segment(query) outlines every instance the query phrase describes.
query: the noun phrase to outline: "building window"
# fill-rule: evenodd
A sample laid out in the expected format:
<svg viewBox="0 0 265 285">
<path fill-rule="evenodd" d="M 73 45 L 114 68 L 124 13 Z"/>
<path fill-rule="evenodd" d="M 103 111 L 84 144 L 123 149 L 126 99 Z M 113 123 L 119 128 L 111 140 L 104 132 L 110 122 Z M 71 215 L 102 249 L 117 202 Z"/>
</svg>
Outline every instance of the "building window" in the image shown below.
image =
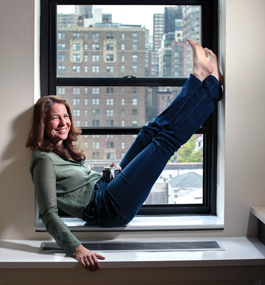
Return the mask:
<svg viewBox="0 0 265 285">
<path fill-rule="evenodd" d="M 95 127 L 99 127 L 99 120 L 92 120 L 92 126 Z"/>
<path fill-rule="evenodd" d="M 92 66 L 92 73 L 99 73 L 99 66 Z"/>
<path fill-rule="evenodd" d="M 132 92 L 133 94 L 137 94 L 138 92 L 138 88 L 136 87 L 132 87 Z"/>
<path fill-rule="evenodd" d="M 114 59 L 114 55 L 112 54 L 107 54 L 106 57 L 106 61 L 113 61 Z"/>
<path fill-rule="evenodd" d="M 92 62 L 98 62 L 99 60 L 99 55 L 97 54 L 93 54 L 92 57 Z"/>
<path fill-rule="evenodd" d="M 65 55 L 63 54 L 58 54 L 58 62 L 65 62 Z"/>
<path fill-rule="evenodd" d="M 121 39 L 124 40 L 125 40 L 125 34 L 123 33 L 121 33 Z"/>
<path fill-rule="evenodd" d="M 138 67 L 136 66 L 132 66 L 132 71 L 133 73 L 137 73 L 138 69 Z"/>
<path fill-rule="evenodd" d="M 58 50 L 65 50 L 65 44 L 60 44 L 59 42 L 58 46 Z"/>
<path fill-rule="evenodd" d="M 124 106 L 125 104 L 125 99 L 123 97 L 121 100 L 121 105 Z"/>
<path fill-rule="evenodd" d="M 88 55 L 86 55 L 88 54 L 84 55 L 84 61 L 87 62 L 88 62 Z"/>
<path fill-rule="evenodd" d="M 92 94 L 99 94 L 99 87 L 93 87 L 92 90 Z"/>
<path fill-rule="evenodd" d="M 106 126 L 109 127 L 115 126 L 114 125 L 114 121 L 112 120 L 107 120 L 106 122 Z"/>
<path fill-rule="evenodd" d="M 106 115 L 107 117 L 114 116 L 114 110 L 110 109 L 112 110 L 106 110 Z"/>
<path fill-rule="evenodd" d="M 121 62 L 125 62 L 125 55 L 121 55 Z"/>
<path fill-rule="evenodd" d="M 106 72 L 108 72 L 113 73 L 114 71 L 114 66 L 106 66 Z"/>
<path fill-rule="evenodd" d="M 113 34 L 111 33 L 107 33 L 106 36 L 107 39 L 113 39 Z"/>
<path fill-rule="evenodd" d="M 80 43 L 73 43 L 73 50 L 76 51 L 80 51 Z"/>
<path fill-rule="evenodd" d="M 100 110 L 98 109 L 92 109 L 92 116 L 100 116 Z"/>
<path fill-rule="evenodd" d="M 114 99 L 108 98 L 106 100 L 106 105 L 109 106 L 113 106 L 114 104 Z"/>
<path fill-rule="evenodd" d="M 121 73 L 124 73 L 125 71 L 125 66 L 122 65 L 121 68 Z"/>
<path fill-rule="evenodd" d="M 99 33 L 92 33 L 92 39 L 94 40 L 98 40 L 99 38 Z"/>
<path fill-rule="evenodd" d="M 58 87 L 58 94 L 60 95 L 64 95 L 65 93 L 65 87 Z"/>
<path fill-rule="evenodd" d="M 64 40 L 65 38 L 65 33 L 58 33 L 58 38 L 57 36 L 58 40 Z"/>
<path fill-rule="evenodd" d="M 92 142 L 92 148 L 95 149 L 99 149 L 100 147 L 100 143 L 98 142 Z"/>
<path fill-rule="evenodd" d="M 80 71 L 80 66 L 77 66 L 73 65 L 72 69 L 74 73 L 79 73 Z"/>
<path fill-rule="evenodd" d="M 106 48 L 108 50 L 113 50 L 114 49 L 114 45 L 111 43 L 107 43 Z"/>
<path fill-rule="evenodd" d="M 114 92 L 114 91 L 113 87 L 107 87 L 106 89 L 106 93 L 109 94 L 113 94 Z"/>
<path fill-rule="evenodd" d="M 73 95 L 80 94 L 80 88 L 78 87 L 73 87 Z"/>
<path fill-rule="evenodd" d="M 133 40 L 137 40 L 138 38 L 138 34 L 136 33 L 132 33 L 132 38 Z"/>
<path fill-rule="evenodd" d="M 137 44 L 133 44 L 132 46 L 132 50 L 136 51 L 137 49 L 138 51 L 138 45 Z"/>
<path fill-rule="evenodd" d="M 114 142 L 106 142 L 106 147 L 109 148 L 114 148 Z"/>
<path fill-rule="evenodd" d="M 80 99 L 78 98 L 73 98 L 73 104 L 74 106 L 79 105 L 80 105 Z"/>
<path fill-rule="evenodd" d="M 73 33 L 73 39 L 80 39 L 80 33 Z"/>
<path fill-rule="evenodd" d="M 65 66 L 66 65 L 58 65 L 58 72 L 60 73 L 61 72 L 62 73 L 66 71 Z"/>
<path fill-rule="evenodd" d="M 99 50 L 99 44 L 92 44 L 92 50 Z"/>
<path fill-rule="evenodd" d="M 132 60 L 133 62 L 137 62 L 138 58 L 138 56 L 136 55 L 132 55 Z"/>
<path fill-rule="evenodd" d="M 88 104 L 88 99 L 86 98 L 84 98 L 84 105 L 87 106 Z"/>
<path fill-rule="evenodd" d="M 132 100 L 132 105 L 136 106 L 138 103 L 138 99 L 134 98 Z"/>
<path fill-rule="evenodd" d="M 92 105 L 99 105 L 100 101 L 100 99 L 98 98 L 92 98 Z"/>
<path fill-rule="evenodd" d="M 125 44 L 121 44 L 121 50 L 125 50 Z"/>
</svg>

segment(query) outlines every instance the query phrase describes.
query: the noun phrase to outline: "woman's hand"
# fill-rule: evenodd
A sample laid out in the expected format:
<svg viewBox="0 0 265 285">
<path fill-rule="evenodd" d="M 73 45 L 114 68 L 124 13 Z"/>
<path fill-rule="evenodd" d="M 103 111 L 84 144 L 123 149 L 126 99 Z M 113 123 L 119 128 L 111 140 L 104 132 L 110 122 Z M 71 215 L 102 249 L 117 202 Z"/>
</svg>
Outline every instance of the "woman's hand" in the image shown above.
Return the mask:
<svg viewBox="0 0 265 285">
<path fill-rule="evenodd" d="M 110 167 L 114 167 L 119 168 L 119 171 L 122 171 L 122 168 L 118 165 L 116 163 L 112 163 L 110 166 Z"/>
<path fill-rule="evenodd" d="M 83 266 L 85 268 L 91 271 L 96 271 L 100 268 L 98 259 L 103 260 L 105 259 L 105 257 L 101 255 L 87 249 L 80 244 L 80 245 L 75 248 L 74 253 L 76 257 L 76 258 Z"/>
</svg>

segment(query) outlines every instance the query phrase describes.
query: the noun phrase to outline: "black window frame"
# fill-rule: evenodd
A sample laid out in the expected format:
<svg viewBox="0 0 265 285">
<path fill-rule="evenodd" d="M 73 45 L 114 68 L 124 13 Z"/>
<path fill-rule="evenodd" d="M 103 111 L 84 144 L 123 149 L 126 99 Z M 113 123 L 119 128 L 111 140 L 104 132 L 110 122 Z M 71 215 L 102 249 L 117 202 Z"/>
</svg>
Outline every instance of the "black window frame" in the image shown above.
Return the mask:
<svg viewBox="0 0 265 285">
<path fill-rule="evenodd" d="M 46 96 L 52 94 L 56 94 L 56 87 L 77 86 L 132 86 L 136 87 L 147 86 L 183 86 L 187 78 L 179 77 L 138 77 L 137 76 L 85 78 L 71 77 L 56 77 L 57 69 L 56 47 L 57 42 L 56 35 L 56 18 L 57 14 L 56 9 L 56 5 L 94 5 L 164 5 L 197 5 L 201 6 L 202 14 L 202 36 L 201 41 L 203 46 L 206 46 L 214 51 L 218 56 L 218 0 L 169 0 L 165 1 L 135 0 L 100 0 L 96 2 L 89 0 L 41 0 L 40 51 L 40 70 L 41 96 Z M 218 115 L 217 108 L 213 113 L 196 133 L 204 135 L 204 146 L 203 152 L 204 156 L 203 171 L 203 205 L 194 204 L 182 205 L 143 205 L 137 214 L 142 215 L 166 215 L 189 214 L 199 214 L 216 215 L 217 163 L 217 122 Z M 81 127 L 82 131 L 82 135 L 136 135 L 139 131 L 141 127 Z"/>
</svg>

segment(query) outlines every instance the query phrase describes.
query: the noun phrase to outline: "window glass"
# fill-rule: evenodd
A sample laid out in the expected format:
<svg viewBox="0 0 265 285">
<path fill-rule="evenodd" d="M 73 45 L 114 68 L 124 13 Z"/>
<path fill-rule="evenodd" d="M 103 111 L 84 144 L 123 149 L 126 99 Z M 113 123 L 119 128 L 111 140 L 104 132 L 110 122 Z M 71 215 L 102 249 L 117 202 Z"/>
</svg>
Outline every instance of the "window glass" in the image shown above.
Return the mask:
<svg viewBox="0 0 265 285">
<path fill-rule="evenodd" d="M 65 67 L 57 68 L 58 76 L 72 77 L 76 76 L 80 77 L 85 76 L 91 77 L 96 75 L 105 77 L 110 76 L 124 76 L 126 70 L 129 76 L 132 73 L 137 76 L 164 77 L 189 76 L 192 65 L 191 51 L 189 46 L 186 42 L 187 37 L 201 43 L 201 6 L 163 6 L 127 5 L 123 6 L 115 5 L 105 5 L 101 6 L 97 5 L 89 6 L 91 13 L 81 13 L 82 7 L 77 5 L 58 5 L 57 10 L 57 58 L 58 64 L 63 61 L 65 62 Z M 90 58 L 100 64 L 97 68 L 88 68 L 83 66 Z M 71 67 L 77 61 L 81 66 L 80 70 Z M 145 17 L 134 17 L 141 10 Z M 114 64 L 113 68 L 106 67 L 109 62 Z M 98 51 L 98 54 L 93 54 L 94 51 Z M 80 14 L 75 12 L 80 10 Z M 82 20 L 80 23 L 80 16 Z"/>
</svg>

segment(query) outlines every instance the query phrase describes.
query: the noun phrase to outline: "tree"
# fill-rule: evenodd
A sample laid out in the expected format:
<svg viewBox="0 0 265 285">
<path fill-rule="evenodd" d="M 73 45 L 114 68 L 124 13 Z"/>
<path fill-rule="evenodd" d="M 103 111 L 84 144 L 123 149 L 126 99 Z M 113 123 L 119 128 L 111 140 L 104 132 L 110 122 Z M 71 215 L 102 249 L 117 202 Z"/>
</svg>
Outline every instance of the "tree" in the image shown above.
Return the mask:
<svg viewBox="0 0 265 285">
<path fill-rule="evenodd" d="M 188 162 L 202 162 L 203 158 L 202 159 L 202 154 L 200 150 L 195 150 L 196 144 L 196 139 L 194 134 L 186 144 L 185 144 L 178 150 L 177 155 L 177 162 L 181 163 Z"/>
</svg>

